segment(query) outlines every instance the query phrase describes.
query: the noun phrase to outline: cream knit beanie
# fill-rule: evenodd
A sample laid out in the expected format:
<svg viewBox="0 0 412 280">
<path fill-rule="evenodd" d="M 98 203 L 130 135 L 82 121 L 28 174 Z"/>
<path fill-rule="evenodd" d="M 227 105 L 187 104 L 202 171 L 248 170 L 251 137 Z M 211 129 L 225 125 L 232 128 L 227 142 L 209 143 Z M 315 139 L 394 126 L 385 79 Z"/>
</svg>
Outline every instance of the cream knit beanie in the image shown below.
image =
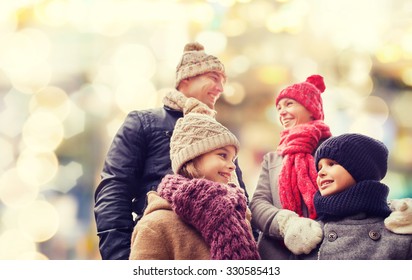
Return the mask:
<svg viewBox="0 0 412 280">
<path fill-rule="evenodd" d="M 224 66 L 216 56 L 209 55 L 204 52 L 204 47 L 200 43 L 194 42 L 196 43 L 189 43 L 185 45 L 184 52 L 180 62 L 179 63 L 176 68 L 176 82 L 175 87 L 177 88 L 179 84 L 182 80 L 209 72 L 217 72 L 221 74 L 226 78 L 225 70 Z"/>
<path fill-rule="evenodd" d="M 170 147 L 170 156 L 172 164 L 172 171 L 177 174 L 185 163 L 203 154 L 228 145 L 233 145 L 236 149 L 236 154 L 239 150 L 239 142 L 235 135 L 230 132 L 227 128 L 214 119 L 215 112 L 210 109 L 204 104 L 194 98 L 190 98 L 185 102 L 184 112 L 185 116 L 177 121 L 171 138 Z"/>
</svg>

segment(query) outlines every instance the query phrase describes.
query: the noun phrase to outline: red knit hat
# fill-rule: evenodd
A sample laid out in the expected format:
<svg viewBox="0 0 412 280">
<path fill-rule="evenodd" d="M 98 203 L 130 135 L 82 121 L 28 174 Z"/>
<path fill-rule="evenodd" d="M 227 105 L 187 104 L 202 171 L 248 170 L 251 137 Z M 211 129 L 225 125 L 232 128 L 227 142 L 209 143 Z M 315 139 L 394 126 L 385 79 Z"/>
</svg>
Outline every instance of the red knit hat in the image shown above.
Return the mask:
<svg viewBox="0 0 412 280">
<path fill-rule="evenodd" d="M 314 120 L 324 120 L 324 115 L 321 94 L 326 89 L 322 76 L 318 75 L 312 75 L 307 78 L 305 82 L 294 84 L 282 90 L 276 98 L 275 103 L 277 107 L 279 101 L 284 98 L 290 98 L 295 100 L 305 107 L 308 111 L 312 113 Z"/>
</svg>

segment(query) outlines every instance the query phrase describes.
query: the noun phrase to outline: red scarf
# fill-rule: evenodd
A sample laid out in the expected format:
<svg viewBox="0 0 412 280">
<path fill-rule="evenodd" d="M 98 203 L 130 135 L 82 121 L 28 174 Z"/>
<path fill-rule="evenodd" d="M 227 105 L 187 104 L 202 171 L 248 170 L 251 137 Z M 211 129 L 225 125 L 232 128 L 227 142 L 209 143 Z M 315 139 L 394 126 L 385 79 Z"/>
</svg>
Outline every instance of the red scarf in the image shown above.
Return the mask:
<svg viewBox="0 0 412 280">
<path fill-rule="evenodd" d="M 298 125 L 289 129 L 284 130 L 281 134 L 281 139 L 276 152 L 283 157 L 283 163 L 278 180 L 280 200 L 283 208 L 296 212 L 299 216 L 303 215 L 301 200 L 303 200 L 307 207 L 309 212 L 309 217 L 313 219 L 317 216 L 313 201 L 315 193 L 318 189 L 316 182 L 317 173 L 314 159 L 312 154 L 319 144 L 320 140 L 331 136 L 330 128 L 321 119 L 304 124 Z"/>
</svg>

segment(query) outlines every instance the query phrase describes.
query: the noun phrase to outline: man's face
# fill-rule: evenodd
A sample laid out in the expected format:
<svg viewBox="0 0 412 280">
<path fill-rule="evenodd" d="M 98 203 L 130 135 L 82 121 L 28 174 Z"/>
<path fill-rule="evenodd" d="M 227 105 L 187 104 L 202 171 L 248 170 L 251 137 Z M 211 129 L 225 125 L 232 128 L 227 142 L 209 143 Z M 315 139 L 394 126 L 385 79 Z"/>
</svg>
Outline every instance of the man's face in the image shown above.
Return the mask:
<svg viewBox="0 0 412 280">
<path fill-rule="evenodd" d="M 219 98 L 223 90 L 225 79 L 223 75 L 219 73 L 215 72 L 210 72 L 203 74 L 180 81 L 179 90 L 189 98 L 192 97 L 197 99 L 207 105 L 209 108 L 214 109 L 215 103 Z"/>
</svg>

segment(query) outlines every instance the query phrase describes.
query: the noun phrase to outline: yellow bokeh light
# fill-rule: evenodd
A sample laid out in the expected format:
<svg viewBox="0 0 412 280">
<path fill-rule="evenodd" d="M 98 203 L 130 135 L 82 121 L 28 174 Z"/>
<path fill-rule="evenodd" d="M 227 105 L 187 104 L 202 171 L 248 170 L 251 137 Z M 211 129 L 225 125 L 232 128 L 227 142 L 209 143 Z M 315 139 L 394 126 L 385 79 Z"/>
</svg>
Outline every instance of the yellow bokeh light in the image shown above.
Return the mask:
<svg viewBox="0 0 412 280">
<path fill-rule="evenodd" d="M 56 155 L 52 152 L 37 152 L 27 149 L 21 153 L 17 161 L 16 166 L 18 172 L 23 180 L 29 183 L 40 186 L 50 181 L 56 174 L 58 169 L 59 163 Z"/>
<path fill-rule="evenodd" d="M 21 178 L 16 168 L 8 170 L 1 175 L 0 180 L 0 198 L 7 207 L 18 208 L 24 206 L 34 201 L 38 194 L 39 190 L 37 186 L 33 184 L 29 184 Z"/>
<path fill-rule="evenodd" d="M 244 99 L 246 94 L 243 86 L 239 83 L 230 83 L 225 86 L 223 96 L 225 100 L 229 103 L 233 105 L 237 105 L 241 103 Z"/>
<path fill-rule="evenodd" d="M 23 127 L 22 133 L 22 137 L 24 142 L 29 148 L 39 152 L 50 151 L 54 151 L 60 144 L 62 142 L 64 133 L 62 123 L 59 119 L 52 114 L 43 112 L 36 112 L 29 117 Z"/>
<path fill-rule="evenodd" d="M 36 252 L 36 245 L 34 241 L 23 231 L 15 229 L 11 229 L 3 232 L 0 236 L 0 260 L 18 260 L 24 258 L 28 252 Z"/>
<path fill-rule="evenodd" d="M 50 86 L 42 89 L 38 92 L 32 96 L 31 101 L 30 99 L 29 109 L 31 113 L 38 112 L 44 112 L 51 113 L 56 116 L 59 120 L 63 121 L 69 113 L 71 104 L 69 99 L 65 91 L 57 87 Z"/>
<path fill-rule="evenodd" d="M 19 225 L 20 229 L 26 233 L 36 242 L 43 242 L 53 237 L 56 233 L 58 229 L 59 223 L 59 217 L 55 207 L 51 204 L 45 201 L 35 201 L 22 211 L 19 218 Z"/>
<path fill-rule="evenodd" d="M 266 66 L 262 67 L 257 71 L 258 79 L 262 82 L 266 84 L 273 85 L 277 85 L 282 83 L 287 80 L 288 76 L 288 72 L 285 68 L 278 66 Z"/>
<path fill-rule="evenodd" d="M 402 55 L 402 51 L 399 45 L 390 44 L 386 44 L 388 45 L 383 46 L 377 50 L 376 55 L 377 58 L 380 62 L 385 63 L 389 63 L 398 61 L 401 57 Z"/>
<path fill-rule="evenodd" d="M 411 147 L 412 140 L 412 136 L 410 135 L 399 135 L 401 136 L 397 139 L 393 149 L 392 154 L 394 158 L 400 164 L 408 165 L 412 164 L 412 145 Z"/>
<path fill-rule="evenodd" d="M 403 70 L 401 76 L 402 81 L 407 85 L 412 86 L 412 67 L 408 67 L 404 69 Z"/>
</svg>

